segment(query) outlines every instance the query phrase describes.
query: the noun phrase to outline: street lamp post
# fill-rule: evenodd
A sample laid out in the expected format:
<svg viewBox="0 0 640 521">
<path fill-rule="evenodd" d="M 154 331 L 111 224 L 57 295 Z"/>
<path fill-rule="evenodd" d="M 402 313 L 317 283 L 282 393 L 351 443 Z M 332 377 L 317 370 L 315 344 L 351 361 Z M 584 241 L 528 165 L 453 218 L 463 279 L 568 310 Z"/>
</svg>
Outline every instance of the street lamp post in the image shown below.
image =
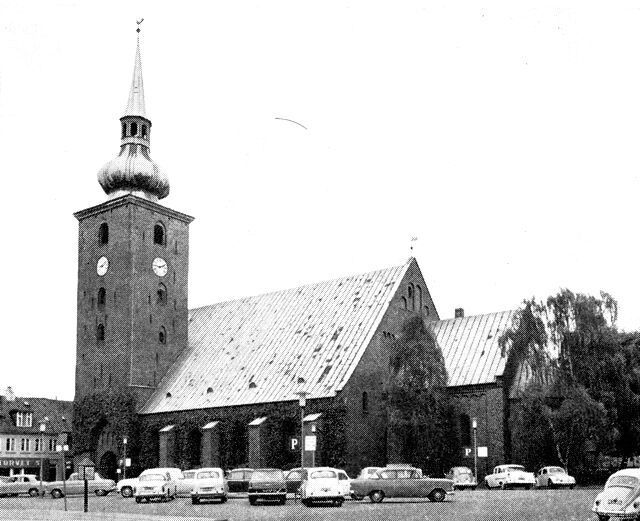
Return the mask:
<svg viewBox="0 0 640 521">
<path fill-rule="evenodd" d="M 127 450 L 126 452 L 128 439 L 125 435 L 123 438 L 123 479 L 126 479 L 126 470 L 127 462 L 126 458 Z"/>
<path fill-rule="evenodd" d="M 39 426 L 40 434 L 40 450 L 41 454 L 40 463 L 40 492 L 44 500 L 45 495 L 43 485 L 44 463 L 44 434 L 46 430 L 46 424 L 48 421 L 48 417 L 45 416 L 41 421 Z"/>
<path fill-rule="evenodd" d="M 62 435 L 62 443 L 57 445 L 56 446 L 56 451 L 61 452 L 62 468 L 63 491 L 64 503 L 64 510 L 67 511 L 67 501 L 66 478 L 66 467 L 65 452 L 69 450 L 67 443 L 67 432 L 66 419 L 63 415 L 61 419 L 63 424 Z"/>
<path fill-rule="evenodd" d="M 297 393 L 299 396 L 299 403 L 301 414 L 300 419 L 301 417 L 301 428 L 300 435 L 301 433 L 300 442 L 300 455 L 301 461 L 300 463 L 301 469 L 304 469 L 304 411 L 306 404 L 306 397 L 308 393 L 304 391 L 301 391 Z"/>
<path fill-rule="evenodd" d="M 474 453 L 474 473 L 476 481 L 478 480 L 477 465 L 477 419 L 473 417 L 472 422 L 473 433 Z"/>
</svg>

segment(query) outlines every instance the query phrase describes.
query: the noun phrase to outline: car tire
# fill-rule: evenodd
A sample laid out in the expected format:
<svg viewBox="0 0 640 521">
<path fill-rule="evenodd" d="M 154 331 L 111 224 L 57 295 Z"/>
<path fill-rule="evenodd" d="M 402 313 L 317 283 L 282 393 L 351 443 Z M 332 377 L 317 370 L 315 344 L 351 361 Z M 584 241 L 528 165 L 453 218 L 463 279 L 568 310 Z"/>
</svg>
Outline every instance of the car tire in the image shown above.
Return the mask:
<svg viewBox="0 0 640 521">
<path fill-rule="evenodd" d="M 139 503 L 137 504 L 141 503 L 141 499 L 140 497 L 136 497 L 135 499 L 136 503 Z"/>
<path fill-rule="evenodd" d="M 301 501 L 304 506 L 306 507 L 310 507 L 312 506 L 312 502 L 308 499 L 302 499 Z"/>
<path fill-rule="evenodd" d="M 226 503 L 228 499 L 226 496 L 224 497 L 222 497 L 220 501 L 222 503 Z"/>
<path fill-rule="evenodd" d="M 29 496 L 33 497 L 37 497 L 39 496 L 39 492 L 38 489 L 35 488 L 31 488 L 28 492 Z"/>
<path fill-rule="evenodd" d="M 433 502 L 441 502 L 445 499 L 446 495 L 446 492 L 442 489 L 435 489 L 428 495 L 428 499 Z"/>
<path fill-rule="evenodd" d="M 507 490 L 508 486 L 507 483 L 499 483 L 499 488 L 500 486 L 501 490 Z"/>
<path fill-rule="evenodd" d="M 371 502 L 376 503 L 381 503 L 383 500 L 385 496 L 384 492 L 379 490 L 374 490 L 376 491 L 372 491 L 369 495 L 370 499 Z"/>
<path fill-rule="evenodd" d="M 95 495 L 100 497 L 101 496 L 105 496 L 109 493 L 107 491 L 102 489 L 97 489 L 99 490 L 95 490 Z"/>
<path fill-rule="evenodd" d="M 63 492 L 59 489 L 54 489 L 51 491 L 51 495 L 54 499 L 58 499 L 63 497 Z"/>
<path fill-rule="evenodd" d="M 282 498 L 281 498 L 279 502 L 280 505 L 285 505 L 286 503 L 286 497 Z"/>
<path fill-rule="evenodd" d="M 475 491 L 477 487 L 475 486 L 474 486 L 470 488 L 472 489 L 470 490 Z"/>
<path fill-rule="evenodd" d="M 552 489 L 556 487 L 555 486 L 551 479 L 548 479 L 547 483 L 547 487 L 548 489 Z"/>
<path fill-rule="evenodd" d="M 598 514 L 598 517 L 599 521 L 609 521 L 609 516 L 603 515 Z"/>
<path fill-rule="evenodd" d="M 253 506 L 256 505 L 256 498 L 249 498 L 249 504 Z"/>
<path fill-rule="evenodd" d="M 344 500 L 342 499 L 338 499 L 336 503 L 337 508 L 338 507 L 342 507 L 342 506 L 344 502 Z"/>
<path fill-rule="evenodd" d="M 194 504 L 195 505 L 200 503 L 200 502 L 199 498 L 192 498 L 192 504 Z"/>
<path fill-rule="evenodd" d="M 128 486 L 123 486 L 120 492 L 122 497 L 127 498 L 132 497 L 133 495 L 133 491 L 132 487 Z"/>
<path fill-rule="evenodd" d="M 575 485 L 573 485 L 573 484 L 569 486 L 569 489 L 572 490 L 574 489 Z"/>
</svg>

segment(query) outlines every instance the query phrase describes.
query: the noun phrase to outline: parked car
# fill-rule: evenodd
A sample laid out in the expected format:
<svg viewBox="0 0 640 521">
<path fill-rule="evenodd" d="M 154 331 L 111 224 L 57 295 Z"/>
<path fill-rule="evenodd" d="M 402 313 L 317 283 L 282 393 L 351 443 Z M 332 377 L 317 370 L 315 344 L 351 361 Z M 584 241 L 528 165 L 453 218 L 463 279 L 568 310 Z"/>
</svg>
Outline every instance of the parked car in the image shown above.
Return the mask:
<svg viewBox="0 0 640 521">
<path fill-rule="evenodd" d="M 50 493 L 53 498 L 60 498 L 64 496 L 65 488 L 67 495 L 73 495 L 84 494 L 84 479 L 81 480 L 78 473 L 72 473 L 66 480 L 66 482 L 61 481 L 48 482 L 45 487 L 45 491 Z M 95 471 L 93 480 L 88 480 L 88 490 L 98 496 L 105 496 L 110 492 L 116 490 L 116 485 L 114 480 L 103 478 Z"/>
<path fill-rule="evenodd" d="M 439 502 L 444 500 L 449 495 L 453 495 L 453 480 L 423 477 L 421 470 L 410 466 L 403 466 L 395 465 L 391 467 L 387 467 L 377 471 L 373 477 L 362 479 L 351 480 L 351 488 L 355 498 L 363 499 L 367 495 L 372 502 L 379 503 L 386 497 L 392 498 L 396 497 L 427 498 L 431 501 Z"/>
<path fill-rule="evenodd" d="M 340 469 L 336 469 L 338 476 L 340 492 L 342 496 L 346 499 L 347 498 L 352 497 L 351 483 L 351 479 L 344 470 Z"/>
<path fill-rule="evenodd" d="M 193 484 L 191 495 L 192 503 L 197 504 L 204 500 L 218 500 L 222 503 L 226 502 L 228 498 L 228 483 L 221 468 L 202 468 L 194 471 Z"/>
<path fill-rule="evenodd" d="M 45 482 L 41 489 L 40 482 L 36 475 L 28 474 L 18 475 L 8 477 L 2 477 L 0 481 L 0 497 L 13 496 L 17 496 L 21 494 L 28 494 L 29 496 L 36 497 L 45 491 Z"/>
<path fill-rule="evenodd" d="M 461 466 L 457 467 L 452 467 L 445 475 L 446 478 L 451 479 L 454 483 L 454 489 L 463 489 L 468 488 L 475 490 L 477 486 L 477 481 L 472 471 L 468 467 Z"/>
<path fill-rule="evenodd" d="M 572 490 L 576 483 L 575 478 L 569 475 L 568 474 L 565 469 L 555 466 L 548 466 L 539 470 L 536 476 L 536 485 L 539 487 L 555 488 L 556 487 L 568 487 Z"/>
<path fill-rule="evenodd" d="M 288 471 L 285 476 L 286 484 L 288 493 L 292 493 L 297 494 L 303 481 L 304 475 L 306 469 L 299 468 L 295 468 Z"/>
<path fill-rule="evenodd" d="M 189 497 L 193 488 L 194 480 L 195 482 L 196 469 L 191 469 L 189 470 L 182 471 L 181 475 L 176 474 L 175 478 L 177 486 L 178 496 L 183 497 Z"/>
<path fill-rule="evenodd" d="M 258 500 L 271 501 L 276 501 L 283 505 L 286 503 L 286 499 L 287 487 L 285 477 L 283 471 L 279 469 L 256 469 L 252 473 L 248 488 L 249 503 L 254 506 Z"/>
<path fill-rule="evenodd" d="M 345 498 L 345 492 L 341 485 L 338 474 L 338 470 L 328 467 L 315 467 L 306 469 L 305 478 L 301 486 L 301 501 L 305 506 L 309 507 L 318 502 L 329 502 L 336 506 L 342 506 Z"/>
<path fill-rule="evenodd" d="M 144 501 L 148 502 L 152 499 L 158 499 L 162 501 L 174 500 L 178 493 L 178 488 L 177 481 L 182 479 L 182 470 L 175 468 L 157 468 L 153 469 L 148 469 L 142 472 L 138 478 L 138 482 L 134 489 L 134 496 L 137 503 Z"/>
<path fill-rule="evenodd" d="M 528 489 L 532 488 L 536 483 L 534 474 L 526 471 L 522 465 L 507 464 L 495 466 L 493 473 L 486 476 L 485 479 L 486 486 L 489 488 L 500 488 L 505 489 L 518 487 L 522 487 Z"/>
<path fill-rule="evenodd" d="M 116 487 L 117 492 L 121 494 L 124 498 L 133 497 L 133 493 L 134 489 L 138 482 L 139 478 L 137 477 L 135 478 L 126 478 L 121 480 L 117 482 Z"/>
<path fill-rule="evenodd" d="M 636 468 L 630 468 L 617 471 L 609 477 L 602 492 L 595 499 L 592 510 L 598 517 L 600 521 L 607 521 L 610 519 L 638 519 L 640 516 L 640 469 Z"/>
<path fill-rule="evenodd" d="M 229 492 L 248 492 L 249 482 L 254 469 L 248 468 L 236 468 L 228 472 L 227 479 L 229 490 Z"/>
</svg>

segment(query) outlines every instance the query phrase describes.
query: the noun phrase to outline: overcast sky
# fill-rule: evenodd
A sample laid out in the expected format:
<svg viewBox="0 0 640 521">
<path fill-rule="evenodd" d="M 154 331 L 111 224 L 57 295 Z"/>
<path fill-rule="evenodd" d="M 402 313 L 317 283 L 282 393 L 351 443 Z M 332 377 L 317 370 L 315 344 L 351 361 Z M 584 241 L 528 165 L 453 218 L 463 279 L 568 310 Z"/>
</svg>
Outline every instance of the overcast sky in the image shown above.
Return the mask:
<svg viewBox="0 0 640 521">
<path fill-rule="evenodd" d="M 633 331 L 640 326 L 638 251 L 640 144 L 640 9 L 602 3 L 602 8 L 495 7 L 425 1 L 255 2 L 12 2 L 0 0 L 0 178 L 2 182 L 2 316 L 0 390 L 10 384 L 18 395 L 73 398 L 76 336 L 77 224 L 71 213 L 107 200 L 96 180 L 97 170 L 119 152 L 119 117 L 124 113 L 134 64 L 136 18 L 143 17 L 141 46 L 147 113 L 153 124 L 151 155 L 168 173 L 172 191 L 162 204 L 194 216 L 190 239 L 189 307 L 193 307 L 401 264 L 409 257 L 410 237 L 418 237 L 414 251 L 441 318 L 452 317 L 455 307 L 463 307 L 468 315 L 513 309 L 528 297 L 544 298 L 562 287 L 595 294 L 605 289 L 620 301 L 620 327 Z"/>
</svg>

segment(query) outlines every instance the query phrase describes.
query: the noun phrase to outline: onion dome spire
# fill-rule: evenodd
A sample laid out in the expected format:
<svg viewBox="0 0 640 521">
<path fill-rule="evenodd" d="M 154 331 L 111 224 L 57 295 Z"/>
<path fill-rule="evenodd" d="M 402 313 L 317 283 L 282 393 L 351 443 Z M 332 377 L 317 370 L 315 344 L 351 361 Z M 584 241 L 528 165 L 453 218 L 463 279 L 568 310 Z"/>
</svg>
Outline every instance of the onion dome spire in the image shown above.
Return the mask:
<svg viewBox="0 0 640 521">
<path fill-rule="evenodd" d="M 121 123 L 121 148 L 118 156 L 103 166 L 98 173 L 98 181 L 109 198 L 114 198 L 129 193 L 154 201 L 162 199 L 168 195 L 170 190 L 168 178 L 158 165 L 150 158 L 150 136 L 151 122 L 146 116 L 139 38 L 138 34 L 132 83 L 126 108 L 124 114 L 120 119 Z M 138 23 L 137 33 L 140 32 L 141 19 Z"/>
</svg>

